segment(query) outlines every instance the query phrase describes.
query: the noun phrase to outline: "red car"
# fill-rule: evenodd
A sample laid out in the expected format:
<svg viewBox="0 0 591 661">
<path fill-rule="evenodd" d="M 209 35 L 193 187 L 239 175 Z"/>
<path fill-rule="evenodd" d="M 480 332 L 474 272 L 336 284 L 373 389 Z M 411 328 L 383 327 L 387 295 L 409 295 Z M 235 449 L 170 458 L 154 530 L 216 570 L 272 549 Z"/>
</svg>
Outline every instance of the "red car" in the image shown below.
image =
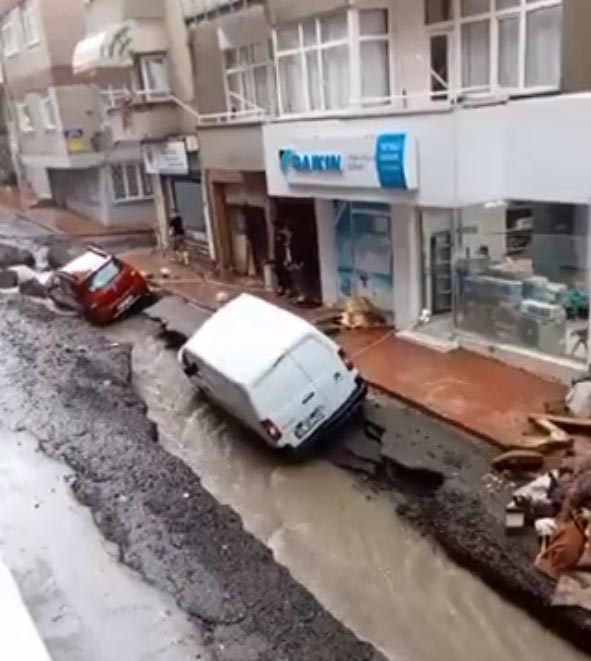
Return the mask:
<svg viewBox="0 0 591 661">
<path fill-rule="evenodd" d="M 143 276 L 130 265 L 98 248 L 91 247 L 83 254 L 61 268 L 55 273 L 50 290 L 51 297 L 59 304 L 80 310 L 91 322 L 102 325 L 110 323 L 129 309 L 138 301 L 150 293 L 148 285 Z"/>
</svg>

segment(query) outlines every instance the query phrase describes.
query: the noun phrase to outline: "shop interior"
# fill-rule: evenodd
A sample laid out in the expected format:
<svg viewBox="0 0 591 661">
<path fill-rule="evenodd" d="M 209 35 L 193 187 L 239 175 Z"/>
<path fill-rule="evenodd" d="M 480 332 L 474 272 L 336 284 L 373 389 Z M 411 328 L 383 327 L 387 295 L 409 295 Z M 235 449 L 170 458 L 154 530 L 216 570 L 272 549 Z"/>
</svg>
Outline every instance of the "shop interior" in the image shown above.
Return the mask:
<svg viewBox="0 0 591 661">
<path fill-rule="evenodd" d="M 495 201 L 487 204 L 458 210 L 423 210 L 421 220 L 422 262 L 423 267 L 421 331 L 435 337 L 453 339 L 458 330 L 497 342 L 584 362 L 588 355 L 589 286 L 588 273 L 587 240 L 589 210 L 587 206 L 519 201 Z"/>
</svg>

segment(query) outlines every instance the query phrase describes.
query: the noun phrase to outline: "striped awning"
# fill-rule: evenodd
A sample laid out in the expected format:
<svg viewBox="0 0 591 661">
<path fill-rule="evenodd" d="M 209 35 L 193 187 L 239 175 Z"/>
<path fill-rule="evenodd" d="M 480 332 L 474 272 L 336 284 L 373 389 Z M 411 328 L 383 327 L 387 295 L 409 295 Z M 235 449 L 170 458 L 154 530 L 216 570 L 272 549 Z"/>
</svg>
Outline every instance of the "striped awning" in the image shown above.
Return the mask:
<svg viewBox="0 0 591 661">
<path fill-rule="evenodd" d="M 125 68 L 132 65 L 132 25 L 128 23 L 123 23 L 87 37 L 78 43 L 74 51 L 72 66 L 75 74 L 83 73 L 100 68 Z"/>
</svg>

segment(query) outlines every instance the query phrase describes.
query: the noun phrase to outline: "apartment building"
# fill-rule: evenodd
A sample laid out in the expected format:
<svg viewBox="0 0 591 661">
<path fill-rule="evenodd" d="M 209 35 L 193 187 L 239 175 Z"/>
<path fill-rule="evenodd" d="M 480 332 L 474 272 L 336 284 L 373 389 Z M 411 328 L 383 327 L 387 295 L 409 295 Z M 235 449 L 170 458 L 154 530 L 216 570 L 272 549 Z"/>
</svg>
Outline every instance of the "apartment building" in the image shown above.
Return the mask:
<svg viewBox="0 0 591 661">
<path fill-rule="evenodd" d="M 165 0 L 141 5 L 162 6 L 169 39 L 167 61 L 174 85 L 182 91 L 166 101 L 178 111 L 179 129 L 170 129 L 159 151 L 176 141 L 198 148 L 194 158 L 199 181 L 206 184 L 202 225 L 211 253 L 222 267 L 260 277 L 266 260 L 273 257 L 278 227 L 290 229 L 293 249 L 303 263 L 302 280 L 309 294 L 334 305 L 355 294 L 366 296 L 391 319 L 402 336 L 443 352 L 459 346 L 494 355 L 532 370 L 561 377 L 580 369 L 589 359 L 589 180 L 585 163 L 591 146 L 589 115 L 591 108 L 591 4 L 586 0 L 214 0 Z M 164 162 L 160 163 L 160 218 L 172 209 L 189 214 L 178 200 L 177 184 L 166 181 Z"/>
<path fill-rule="evenodd" d="M 84 0 L 1 0 L 0 5 L 0 30 L 2 38 L 2 56 L 12 150 L 19 182 L 22 188 L 37 199 L 50 199 L 59 205 L 79 212 L 107 226 L 140 225 L 153 226 L 155 217 L 151 181 L 144 171 L 138 142 L 114 140 L 105 123 L 109 97 L 100 92 L 122 84 L 128 77 L 128 71 L 115 66 L 96 75 L 75 75 L 73 68 L 73 53 L 78 42 L 85 34 Z"/>
<path fill-rule="evenodd" d="M 86 32 L 74 49 L 73 64 L 75 73 L 82 75 L 86 72 L 104 76 L 107 72 L 116 70 L 126 77 L 117 85 L 112 85 L 101 90 L 106 102 L 106 125 L 112 144 L 132 146 L 143 164 L 154 200 L 153 206 L 159 238 L 164 246 L 168 240 L 168 219 L 176 213 L 182 216 L 192 252 L 199 256 L 209 257 L 212 250 L 207 224 L 198 150 L 197 132 L 198 114 L 194 107 L 195 93 L 188 32 L 177 0 L 93 0 L 84 6 Z M 130 184 L 124 176 L 126 190 Z"/>
</svg>

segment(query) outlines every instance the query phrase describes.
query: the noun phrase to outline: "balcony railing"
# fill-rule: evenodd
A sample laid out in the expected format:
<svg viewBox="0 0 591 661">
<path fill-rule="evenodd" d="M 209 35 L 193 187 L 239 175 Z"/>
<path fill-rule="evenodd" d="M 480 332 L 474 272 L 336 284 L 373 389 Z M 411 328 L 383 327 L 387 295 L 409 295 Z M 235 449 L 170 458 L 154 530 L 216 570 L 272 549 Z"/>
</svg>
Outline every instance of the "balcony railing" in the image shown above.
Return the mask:
<svg viewBox="0 0 591 661">
<path fill-rule="evenodd" d="M 101 96 L 104 107 L 107 111 L 111 110 L 128 108 L 149 103 L 156 103 L 169 102 L 173 100 L 170 90 L 166 89 L 159 90 L 155 89 L 148 90 L 144 89 L 114 88 L 101 88 Z"/>
</svg>

